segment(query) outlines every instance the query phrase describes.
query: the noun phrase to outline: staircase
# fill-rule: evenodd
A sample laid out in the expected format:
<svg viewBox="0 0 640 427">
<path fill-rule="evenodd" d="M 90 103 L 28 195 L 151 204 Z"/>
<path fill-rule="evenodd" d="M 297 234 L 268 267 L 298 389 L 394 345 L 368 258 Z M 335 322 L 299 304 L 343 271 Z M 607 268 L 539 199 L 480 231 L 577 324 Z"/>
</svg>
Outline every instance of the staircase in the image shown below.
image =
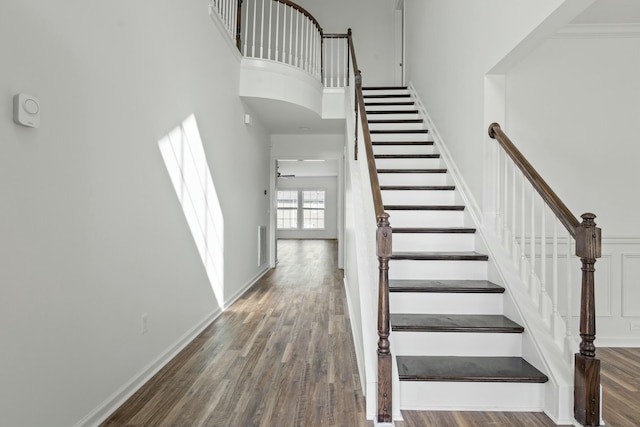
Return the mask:
<svg viewBox="0 0 640 427">
<path fill-rule="evenodd" d="M 395 355 L 399 382 L 400 410 L 418 410 L 541 411 L 544 406 L 546 376 L 522 358 L 522 336 L 524 328 L 503 315 L 504 288 L 488 281 L 488 256 L 476 251 L 475 229 L 470 226 L 463 205 L 417 109 L 406 88 L 370 87 L 363 90 L 383 201 L 393 229 L 393 253 L 390 263 L 390 295 L 391 351 Z"/>
</svg>

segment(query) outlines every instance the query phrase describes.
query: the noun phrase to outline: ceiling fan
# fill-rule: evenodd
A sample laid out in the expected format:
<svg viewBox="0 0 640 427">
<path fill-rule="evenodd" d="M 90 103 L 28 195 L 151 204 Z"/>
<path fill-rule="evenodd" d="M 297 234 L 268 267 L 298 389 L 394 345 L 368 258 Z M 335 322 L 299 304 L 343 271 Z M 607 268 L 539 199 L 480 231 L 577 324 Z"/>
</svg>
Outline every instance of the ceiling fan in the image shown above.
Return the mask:
<svg viewBox="0 0 640 427">
<path fill-rule="evenodd" d="M 297 175 L 293 174 L 282 174 L 278 169 L 277 174 L 277 178 L 281 178 L 285 179 L 294 177 Z"/>
</svg>

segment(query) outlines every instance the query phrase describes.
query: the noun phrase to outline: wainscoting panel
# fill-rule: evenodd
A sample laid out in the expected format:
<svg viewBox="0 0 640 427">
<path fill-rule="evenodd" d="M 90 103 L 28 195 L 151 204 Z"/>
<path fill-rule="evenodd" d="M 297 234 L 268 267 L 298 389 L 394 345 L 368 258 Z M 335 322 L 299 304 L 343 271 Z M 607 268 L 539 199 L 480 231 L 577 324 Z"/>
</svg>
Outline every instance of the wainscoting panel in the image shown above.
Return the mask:
<svg viewBox="0 0 640 427">
<path fill-rule="evenodd" d="M 622 256 L 622 293 L 622 317 L 640 317 L 640 253 L 624 253 Z"/>
</svg>

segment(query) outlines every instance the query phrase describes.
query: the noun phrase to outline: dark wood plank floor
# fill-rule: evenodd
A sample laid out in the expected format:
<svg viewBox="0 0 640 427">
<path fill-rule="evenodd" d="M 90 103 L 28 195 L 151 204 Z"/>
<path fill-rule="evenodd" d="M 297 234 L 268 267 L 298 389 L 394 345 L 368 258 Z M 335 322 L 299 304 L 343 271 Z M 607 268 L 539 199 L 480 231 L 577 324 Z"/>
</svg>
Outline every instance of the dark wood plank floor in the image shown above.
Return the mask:
<svg viewBox="0 0 640 427">
<path fill-rule="evenodd" d="M 311 241 L 285 240 L 278 243 L 279 264 L 210 326 L 103 423 L 101 427 L 228 426 L 373 426 L 365 418 L 365 406 L 357 371 L 341 273 L 336 267 L 337 246 L 335 241 Z M 605 400 L 604 417 L 608 424 L 617 427 L 640 427 L 639 390 L 640 349 L 597 349 L 602 362 L 602 379 Z M 396 423 L 397 427 L 468 427 L 475 426 L 510 427 L 550 427 L 554 425 L 543 413 L 426 412 L 403 411 L 404 421 Z"/>
<path fill-rule="evenodd" d="M 601 382 L 603 389 L 603 417 L 607 426 L 620 427 L 640 427 L 640 348 L 599 348 L 596 352 L 601 361 Z"/>
<path fill-rule="evenodd" d="M 103 427 L 140 426 L 222 426 L 372 426 L 365 418 L 365 402 L 360 386 L 341 272 L 337 267 L 337 245 L 335 241 L 310 241 L 289 240 L 278 242 L 279 265 L 214 322 L 181 353 L 144 386 L 104 423 Z"/>
</svg>

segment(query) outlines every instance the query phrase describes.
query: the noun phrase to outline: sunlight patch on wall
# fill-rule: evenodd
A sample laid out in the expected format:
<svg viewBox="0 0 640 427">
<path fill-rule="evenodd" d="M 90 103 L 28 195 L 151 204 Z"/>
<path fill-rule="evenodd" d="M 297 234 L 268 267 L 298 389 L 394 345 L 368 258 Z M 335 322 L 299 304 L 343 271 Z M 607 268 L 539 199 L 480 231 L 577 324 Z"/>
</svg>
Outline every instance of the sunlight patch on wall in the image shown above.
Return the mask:
<svg viewBox="0 0 640 427">
<path fill-rule="evenodd" d="M 224 302 L 224 219 L 204 151 L 196 120 L 193 113 L 177 127 L 159 141 L 159 146 L 168 172 L 181 205 L 208 276 L 213 291 L 219 305 L 222 309 Z"/>
</svg>

